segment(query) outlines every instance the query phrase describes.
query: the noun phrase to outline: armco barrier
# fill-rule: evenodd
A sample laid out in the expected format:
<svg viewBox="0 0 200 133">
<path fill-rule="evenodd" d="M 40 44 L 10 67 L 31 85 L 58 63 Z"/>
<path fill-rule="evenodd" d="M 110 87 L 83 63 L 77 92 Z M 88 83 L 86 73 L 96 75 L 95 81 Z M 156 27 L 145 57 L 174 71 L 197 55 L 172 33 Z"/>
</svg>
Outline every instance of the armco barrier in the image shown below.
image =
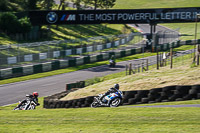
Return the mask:
<svg viewBox="0 0 200 133">
<path fill-rule="evenodd" d="M 9 57 L 0 59 L 0 63 L 3 64 L 13 64 L 26 61 L 30 62 L 33 61 L 37 61 L 42 59 L 53 58 L 57 58 L 64 57 L 68 55 L 77 55 L 88 52 L 92 52 L 109 48 L 113 47 L 113 48 L 120 45 L 124 44 L 132 40 L 133 36 L 136 35 L 140 35 L 136 33 L 131 33 L 126 37 L 125 36 L 122 38 L 117 38 L 120 40 L 113 40 L 109 43 L 105 43 L 96 45 L 92 44 L 85 45 L 75 46 L 69 49 L 60 51 L 49 51 L 45 53 L 41 53 L 25 55 L 21 55 L 20 57 Z M 122 41 L 123 39 L 123 43 L 121 43 Z M 43 44 L 46 42 L 42 43 Z M 19 46 L 18 44 L 17 46 Z M 62 41 L 63 43 L 63 40 Z"/>
<path fill-rule="evenodd" d="M 97 61 L 107 60 L 107 59 L 111 58 L 112 55 L 115 55 L 116 58 L 118 58 L 131 55 L 140 53 L 142 52 L 142 48 L 129 48 L 131 49 L 122 50 L 118 50 L 114 52 L 112 51 L 105 53 L 100 53 L 96 55 L 92 55 L 75 57 L 70 58 L 67 60 L 60 60 L 44 63 L 33 65 L 24 66 L 20 67 L 12 68 L 0 69 L 0 80 L 3 79 L 9 78 L 16 77 L 38 73 L 54 70 L 61 69 L 59 68 L 73 67 L 79 65 L 96 62 Z M 162 47 L 160 47 L 161 50 L 165 50 L 170 48 L 171 47 L 176 47 L 182 45 L 191 45 L 189 44 L 196 42 L 193 40 L 187 40 L 189 41 L 184 41 L 182 42 L 178 41 L 175 43 L 167 44 L 163 44 Z M 200 42 L 199 40 L 196 41 Z M 35 56 L 32 57 L 35 58 Z"/>
<path fill-rule="evenodd" d="M 200 99 L 200 85 L 188 85 L 180 86 L 176 85 L 174 86 L 168 86 L 161 88 L 156 88 L 149 90 L 143 90 L 127 91 L 123 91 L 124 97 L 122 103 L 122 105 L 132 105 L 136 104 L 153 103 L 161 102 L 178 101 L 189 100 Z M 60 93 L 44 98 L 44 108 L 73 108 L 90 107 L 90 106 L 93 101 L 94 96 L 91 96 L 83 98 L 66 101 L 65 101 L 58 100 L 71 92 L 79 89 L 73 89 L 72 85 L 76 87 L 77 84 L 72 84 L 70 89 L 68 89 L 64 92 Z M 79 84 L 82 84 L 80 83 L 82 82 L 78 83 Z"/>
</svg>

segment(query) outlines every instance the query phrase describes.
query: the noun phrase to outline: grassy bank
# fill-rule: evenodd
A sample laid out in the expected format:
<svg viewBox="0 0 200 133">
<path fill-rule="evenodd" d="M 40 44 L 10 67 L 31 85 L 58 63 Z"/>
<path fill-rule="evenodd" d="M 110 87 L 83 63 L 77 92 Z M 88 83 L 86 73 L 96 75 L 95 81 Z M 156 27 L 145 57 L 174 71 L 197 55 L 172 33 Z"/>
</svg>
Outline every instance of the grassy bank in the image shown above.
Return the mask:
<svg viewBox="0 0 200 133">
<path fill-rule="evenodd" d="M 154 68 L 150 68 L 150 70 L 142 73 L 138 73 L 131 75 L 125 76 L 125 72 L 123 73 L 116 74 L 112 75 L 108 75 L 104 77 L 99 78 L 101 82 L 91 85 L 77 91 L 71 93 L 65 97 L 64 96 L 63 100 L 67 100 L 80 98 L 88 96 L 92 96 L 100 94 L 105 92 L 115 84 L 117 83 L 120 84 L 120 90 L 126 91 L 129 90 L 143 90 L 155 88 L 161 88 L 166 86 L 175 85 L 189 85 L 200 84 L 199 78 L 200 79 L 199 73 L 200 75 L 200 67 L 195 67 L 191 65 L 192 61 L 191 54 L 190 54 L 183 57 L 180 57 L 176 59 L 173 59 L 174 65 L 173 64 L 173 69 L 170 69 L 170 62 L 168 62 L 168 66 L 164 67 L 162 67 L 158 70 L 156 69 L 156 65 L 152 66 Z"/>
<path fill-rule="evenodd" d="M 70 109 L 54 109 L 48 110 L 40 107 L 35 110 L 27 111 L 12 111 L 14 106 L 10 106 L 8 107 L 0 107 L 0 126 L 1 132 L 5 132 L 9 133 L 14 132 L 26 132 L 31 130 L 31 132 L 38 132 L 47 133 L 52 132 L 59 133 L 63 132 L 72 133 L 78 133 L 80 132 L 85 133 L 96 132 L 100 133 L 107 132 L 130 133 L 130 132 L 145 133 L 155 133 L 165 132 L 172 133 L 176 132 L 187 133 L 199 133 L 200 123 L 199 116 L 200 118 L 199 108 L 134 108 L 126 107 L 122 106 L 117 108 L 92 108 Z M 200 100 L 194 100 L 187 103 L 194 104 L 200 103 Z M 174 102 L 173 104 L 186 104 L 183 102 Z"/>
<path fill-rule="evenodd" d="M 189 0 L 191 1 L 185 0 L 156 0 L 151 1 L 147 0 L 129 0 L 131 1 L 123 0 L 117 0 L 116 3 L 116 5 L 112 8 L 121 9 L 141 9 L 158 8 L 169 8 L 186 7 L 198 7 L 199 4 L 200 6 L 200 1 L 194 0 Z"/>
<path fill-rule="evenodd" d="M 0 33 L 0 45 L 12 44 L 30 42 L 48 41 L 55 40 L 73 39 L 86 38 L 101 36 L 118 35 L 125 33 L 130 33 L 133 29 L 132 30 L 129 28 L 124 28 L 127 27 L 122 24 L 99 24 L 97 25 L 61 25 L 57 27 L 55 25 L 51 25 L 50 28 L 49 36 L 47 37 L 35 40 L 29 40 L 19 41 L 15 40 L 9 36 L 3 33 Z M 43 26 L 42 29 L 46 29 L 47 27 L 48 26 Z M 125 29 L 127 30 L 124 30 Z"/>
<path fill-rule="evenodd" d="M 180 39 L 183 40 L 194 40 L 195 38 L 195 23 L 178 23 L 174 24 L 174 23 L 172 24 L 162 24 L 163 26 L 173 29 L 177 29 L 181 35 Z M 198 30 L 197 34 L 197 39 L 199 39 L 200 37 L 200 31 Z M 200 26 L 198 23 L 197 28 L 197 29 L 199 29 L 198 27 Z"/>
</svg>

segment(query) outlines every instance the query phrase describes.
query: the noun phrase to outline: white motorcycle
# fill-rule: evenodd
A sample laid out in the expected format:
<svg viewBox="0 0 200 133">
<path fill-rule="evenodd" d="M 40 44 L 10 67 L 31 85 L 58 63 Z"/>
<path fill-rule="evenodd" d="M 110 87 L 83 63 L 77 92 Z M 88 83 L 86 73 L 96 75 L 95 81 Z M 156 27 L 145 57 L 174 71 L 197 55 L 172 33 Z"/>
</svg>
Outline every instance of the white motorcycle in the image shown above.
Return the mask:
<svg viewBox="0 0 200 133">
<path fill-rule="evenodd" d="M 109 94 L 110 95 L 105 96 L 103 100 L 101 101 L 100 99 L 103 95 L 104 94 L 100 94 L 96 97 L 94 97 L 94 100 L 92 104 L 91 103 L 91 107 L 95 108 L 96 107 L 103 107 L 101 106 L 108 107 L 117 107 L 121 104 L 123 97 L 123 96 L 122 92 L 118 90 L 117 92 Z M 104 102 L 103 102 L 105 99 L 106 103 Z"/>
<path fill-rule="evenodd" d="M 27 95 L 25 96 L 29 98 L 23 101 L 22 103 L 20 100 L 18 106 L 13 109 L 14 110 L 34 110 L 38 104 L 34 102 L 32 98 L 34 96 L 30 95 Z"/>
<path fill-rule="evenodd" d="M 115 67 L 116 63 L 115 61 L 110 59 L 109 62 L 109 67 Z"/>
</svg>

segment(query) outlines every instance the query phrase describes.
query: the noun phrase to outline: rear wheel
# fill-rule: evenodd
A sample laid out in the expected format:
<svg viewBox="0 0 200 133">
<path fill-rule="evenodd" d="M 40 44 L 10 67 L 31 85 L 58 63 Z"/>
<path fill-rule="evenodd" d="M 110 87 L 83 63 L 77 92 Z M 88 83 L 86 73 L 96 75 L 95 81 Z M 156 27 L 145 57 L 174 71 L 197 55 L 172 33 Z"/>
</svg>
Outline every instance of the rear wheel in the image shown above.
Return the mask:
<svg viewBox="0 0 200 133">
<path fill-rule="evenodd" d="M 19 107 L 16 107 L 12 110 L 20 110 Z"/>
<path fill-rule="evenodd" d="M 23 110 L 25 107 L 25 103 L 23 103 L 19 105 L 12 110 Z"/>
<path fill-rule="evenodd" d="M 118 107 L 120 105 L 121 101 L 121 99 L 120 98 L 116 98 L 111 101 L 109 106 L 112 107 Z"/>
</svg>

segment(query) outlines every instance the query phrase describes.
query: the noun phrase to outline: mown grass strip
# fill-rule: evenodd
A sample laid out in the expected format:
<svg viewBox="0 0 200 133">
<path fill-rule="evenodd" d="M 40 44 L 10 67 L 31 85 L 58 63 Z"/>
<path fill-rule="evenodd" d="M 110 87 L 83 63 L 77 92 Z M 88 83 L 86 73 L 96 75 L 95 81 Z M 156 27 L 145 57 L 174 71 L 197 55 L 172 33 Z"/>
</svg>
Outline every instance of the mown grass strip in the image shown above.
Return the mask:
<svg viewBox="0 0 200 133">
<path fill-rule="evenodd" d="M 55 132 L 64 132 L 73 133 L 84 132 L 82 133 L 97 132 L 99 133 L 104 132 L 110 132 L 127 133 L 134 132 L 141 133 L 162 132 L 166 132 L 173 133 L 171 132 L 192 133 L 198 133 L 200 126 L 200 119 L 199 108 L 126 108 L 122 107 L 114 108 L 91 108 L 69 109 L 43 109 L 42 107 L 38 107 L 36 110 L 24 111 L 12 111 L 13 107 L 9 106 L 10 107 L 0 107 L 0 126 L 1 132 L 26 132 L 30 130 L 33 132 L 40 132 L 44 133 Z M 194 100 L 189 103 L 196 103 L 198 102 Z"/>
</svg>

